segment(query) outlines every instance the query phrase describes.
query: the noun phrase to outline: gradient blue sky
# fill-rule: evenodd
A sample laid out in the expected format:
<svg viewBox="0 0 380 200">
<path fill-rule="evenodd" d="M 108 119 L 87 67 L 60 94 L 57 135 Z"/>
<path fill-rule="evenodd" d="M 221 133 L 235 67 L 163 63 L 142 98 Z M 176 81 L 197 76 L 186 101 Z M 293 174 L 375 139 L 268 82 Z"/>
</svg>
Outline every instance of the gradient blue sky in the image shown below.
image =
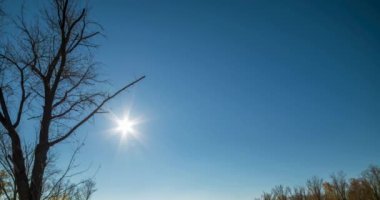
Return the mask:
<svg viewBox="0 0 380 200">
<path fill-rule="evenodd" d="M 327 179 L 332 172 L 343 170 L 350 176 L 358 176 L 370 163 L 380 165 L 380 1 L 286 1 L 162 0 L 90 0 L 92 18 L 104 26 L 106 38 L 98 40 L 102 47 L 96 52 L 96 59 L 101 62 L 102 72 L 111 82 L 114 89 L 142 75 L 148 76 L 145 80 L 110 104 L 107 108 L 119 116 L 131 109 L 131 117 L 141 117 L 145 121 L 137 127 L 140 133 L 138 138 L 121 141 L 119 136 L 110 134 L 113 124 L 107 115 L 97 117 L 94 123 L 81 129 L 81 133 L 88 133 L 87 144 L 80 156 L 80 161 L 95 166 L 102 165 L 96 176 L 97 190 L 94 200 L 110 199 L 115 200 L 135 199 L 140 200 L 250 200 L 278 184 L 293 186 L 305 184 L 306 179 L 314 175 Z"/>
</svg>

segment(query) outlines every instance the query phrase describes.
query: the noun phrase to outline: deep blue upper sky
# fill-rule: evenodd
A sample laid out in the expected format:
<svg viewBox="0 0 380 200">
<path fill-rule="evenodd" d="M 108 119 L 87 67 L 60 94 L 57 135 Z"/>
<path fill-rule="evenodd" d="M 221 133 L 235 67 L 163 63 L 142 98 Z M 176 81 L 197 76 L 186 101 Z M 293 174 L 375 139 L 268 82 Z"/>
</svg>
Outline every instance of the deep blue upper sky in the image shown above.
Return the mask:
<svg viewBox="0 0 380 200">
<path fill-rule="evenodd" d="M 351 177 L 355 177 L 370 164 L 380 164 L 380 1 L 279 1 L 165 0 L 160 1 L 150 0 L 90 0 L 92 18 L 102 24 L 107 38 L 99 40 L 101 47 L 96 53 L 96 59 L 101 62 L 104 75 L 111 80 L 115 89 L 141 75 L 147 75 L 146 79 L 128 93 L 121 96 L 107 107 L 118 115 L 122 115 L 122 110 L 131 110 L 132 117 L 142 117 L 145 121 L 137 127 L 140 133 L 139 138 L 120 142 L 119 137 L 109 134 L 112 124 L 106 116 L 97 118 L 94 124 L 84 128 L 81 132 L 88 132 L 87 145 L 81 156 L 83 161 L 102 165 L 96 177 L 98 189 L 94 199 L 185 200 L 250 200 L 278 184 L 293 186 L 305 184 L 306 179 L 314 175 L 327 179 L 332 172 L 343 170 Z"/>
</svg>

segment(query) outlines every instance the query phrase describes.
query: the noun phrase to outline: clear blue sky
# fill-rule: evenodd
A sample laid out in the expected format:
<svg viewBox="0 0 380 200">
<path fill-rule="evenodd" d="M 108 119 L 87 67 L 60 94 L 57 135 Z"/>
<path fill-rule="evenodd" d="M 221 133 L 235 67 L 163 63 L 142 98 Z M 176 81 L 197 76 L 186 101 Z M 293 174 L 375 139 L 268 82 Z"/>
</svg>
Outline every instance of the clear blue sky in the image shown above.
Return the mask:
<svg viewBox="0 0 380 200">
<path fill-rule="evenodd" d="M 380 164 L 380 1 L 285 1 L 161 0 L 91 0 L 91 17 L 105 27 L 106 38 L 99 40 L 101 47 L 96 53 L 96 59 L 101 62 L 104 75 L 112 81 L 114 89 L 142 75 L 147 75 L 146 79 L 137 86 L 111 103 L 108 107 L 118 116 L 130 108 L 132 117 L 141 117 L 145 121 L 138 126 L 139 138 L 121 141 L 119 136 L 110 134 L 112 123 L 107 116 L 97 117 L 94 124 L 83 128 L 80 133 L 88 133 L 87 144 L 80 157 L 82 162 L 101 166 L 96 178 L 98 188 L 94 200 L 123 200 L 127 199 L 146 200 L 251 200 L 279 183 L 292 186 L 305 184 L 306 179 L 314 175 L 327 179 L 332 172 L 343 170 L 351 177 L 355 177 L 370 164 Z"/>
</svg>

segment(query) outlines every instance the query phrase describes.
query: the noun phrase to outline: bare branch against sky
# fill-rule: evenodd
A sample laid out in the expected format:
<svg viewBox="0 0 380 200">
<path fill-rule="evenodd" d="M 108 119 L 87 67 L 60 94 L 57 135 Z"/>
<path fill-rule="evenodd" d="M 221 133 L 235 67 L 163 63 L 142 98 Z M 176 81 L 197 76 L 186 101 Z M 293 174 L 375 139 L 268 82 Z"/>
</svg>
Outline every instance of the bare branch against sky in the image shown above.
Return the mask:
<svg viewBox="0 0 380 200">
<path fill-rule="evenodd" d="M 49 152 L 58 144 L 69 138 L 84 124 L 102 109 L 106 103 L 144 78 L 144 75 L 113 93 L 99 90 L 101 82 L 98 78 L 95 64 L 92 57 L 91 50 L 97 46 L 94 42 L 94 38 L 101 34 L 102 29 L 99 24 L 89 19 L 88 10 L 79 1 L 71 0 L 52 0 L 49 5 L 42 10 L 38 20 L 26 18 L 23 12 L 15 21 L 16 26 L 20 33 L 1 46 L 0 57 L 1 70 L 0 75 L 0 121 L 5 133 L 4 137 L 9 137 L 3 145 L 10 145 L 11 150 L 6 158 L 10 165 L 11 169 L 6 170 L 14 180 L 18 198 L 25 200 L 40 200 L 44 192 L 44 180 L 46 176 L 46 168 L 49 163 Z M 31 151 L 33 155 L 31 165 L 27 166 L 29 156 L 24 148 L 25 136 L 31 132 L 18 127 L 22 122 L 28 119 L 27 115 L 39 123 L 37 136 Z M 29 166 L 32 171 L 28 174 Z"/>
</svg>

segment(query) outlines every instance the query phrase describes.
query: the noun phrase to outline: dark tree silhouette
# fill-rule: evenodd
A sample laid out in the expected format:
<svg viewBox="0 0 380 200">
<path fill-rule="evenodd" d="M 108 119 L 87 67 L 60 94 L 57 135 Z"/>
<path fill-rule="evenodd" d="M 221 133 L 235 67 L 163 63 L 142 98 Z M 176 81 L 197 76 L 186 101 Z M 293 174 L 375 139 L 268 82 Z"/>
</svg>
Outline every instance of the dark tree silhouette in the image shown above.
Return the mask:
<svg viewBox="0 0 380 200">
<path fill-rule="evenodd" d="M 272 190 L 272 198 L 276 199 L 277 200 L 287 200 L 289 195 L 290 195 L 291 189 L 288 187 L 286 187 L 282 185 L 277 185 L 279 186 L 275 186 Z"/>
<path fill-rule="evenodd" d="M 294 187 L 293 190 L 293 194 L 291 195 L 291 199 L 294 200 L 306 200 L 306 196 L 307 197 L 305 188 L 300 186 L 301 187 Z"/>
<path fill-rule="evenodd" d="M 314 175 L 311 179 L 307 180 L 307 183 L 306 183 L 308 191 L 308 195 L 310 198 L 310 200 L 321 200 L 323 199 L 322 190 L 323 181 L 322 179 L 315 176 Z"/>
<path fill-rule="evenodd" d="M 380 168 L 375 166 L 371 166 L 361 174 L 371 188 L 373 192 L 373 199 L 378 200 L 380 200 Z"/>
<path fill-rule="evenodd" d="M 325 182 L 320 178 L 314 176 L 306 182 L 307 193 L 305 187 L 295 187 L 291 193 L 290 188 L 282 185 L 275 186 L 270 193 L 264 192 L 260 199 L 265 200 L 379 200 L 380 178 L 380 167 L 371 165 L 364 171 L 362 173 L 361 177 L 349 179 L 347 182 L 346 175 L 342 172 L 335 173 L 330 176 L 331 180 L 330 182 Z"/>
<path fill-rule="evenodd" d="M 13 39 L 8 38 L 6 43 L 1 45 L 0 56 L 0 122 L 9 142 L 10 153 L 6 158 L 13 176 L 18 198 L 24 200 L 40 200 L 42 196 L 47 166 L 49 162 L 49 151 L 57 145 L 70 137 L 84 124 L 96 114 L 102 111 L 102 107 L 109 101 L 145 77 L 143 76 L 112 93 L 99 90 L 97 86 L 102 83 L 98 78 L 95 65 L 92 59 L 91 49 L 97 46 L 91 41 L 100 34 L 101 28 L 97 23 L 88 19 L 88 9 L 78 9 L 83 6 L 79 1 L 71 0 L 52 0 L 47 8 L 41 11 L 39 19 L 32 22 L 22 15 L 16 20 L 16 25 L 20 33 Z M 26 119 L 35 119 L 39 124 L 36 140 L 30 151 L 26 151 L 23 136 L 33 134 L 28 130 L 20 130 L 19 125 Z M 28 160 L 27 152 L 32 153 L 32 160 Z"/>
<path fill-rule="evenodd" d="M 345 173 L 341 171 L 336 174 L 332 174 L 331 176 L 332 182 L 333 190 L 337 199 L 342 200 L 347 200 L 347 195 L 348 185 L 346 179 L 346 175 L 344 174 Z"/>
</svg>

